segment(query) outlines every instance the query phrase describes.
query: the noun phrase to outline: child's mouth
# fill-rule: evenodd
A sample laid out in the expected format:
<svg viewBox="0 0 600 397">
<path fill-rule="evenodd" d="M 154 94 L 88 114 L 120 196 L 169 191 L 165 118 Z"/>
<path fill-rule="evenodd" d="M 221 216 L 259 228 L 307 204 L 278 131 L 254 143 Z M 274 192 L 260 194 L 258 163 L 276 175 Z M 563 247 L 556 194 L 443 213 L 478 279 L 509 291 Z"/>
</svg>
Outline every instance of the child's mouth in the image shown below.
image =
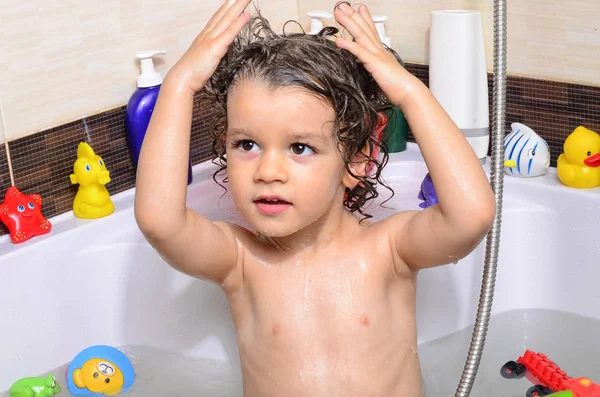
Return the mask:
<svg viewBox="0 0 600 397">
<path fill-rule="evenodd" d="M 259 211 L 267 215 L 274 215 L 280 213 L 289 208 L 292 204 L 278 197 L 261 197 L 254 201 Z"/>
</svg>

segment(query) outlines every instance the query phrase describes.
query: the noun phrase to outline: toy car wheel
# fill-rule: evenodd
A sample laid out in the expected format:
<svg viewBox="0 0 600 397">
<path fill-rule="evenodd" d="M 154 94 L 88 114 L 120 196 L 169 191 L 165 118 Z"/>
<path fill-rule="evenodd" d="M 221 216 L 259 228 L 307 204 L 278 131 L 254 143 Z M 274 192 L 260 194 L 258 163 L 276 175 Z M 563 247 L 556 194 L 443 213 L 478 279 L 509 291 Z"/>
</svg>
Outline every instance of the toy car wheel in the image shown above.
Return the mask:
<svg viewBox="0 0 600 397">
<path fill-rule="evenodd" d="M 501 369 L 501 374 L 503 378 L 510 379 L 520 379 L 525 375 L 526 371 L 526 367 L 523 365 L 514 361 L 508 361 Z"/>
<path fill-rule="evenodd" d="M 528 397 L 540 397 L 547 396 L 553 393 L 551 389 L 541 385 L 536 385 L 529 388 L 526 395 Z"/>
</svg>

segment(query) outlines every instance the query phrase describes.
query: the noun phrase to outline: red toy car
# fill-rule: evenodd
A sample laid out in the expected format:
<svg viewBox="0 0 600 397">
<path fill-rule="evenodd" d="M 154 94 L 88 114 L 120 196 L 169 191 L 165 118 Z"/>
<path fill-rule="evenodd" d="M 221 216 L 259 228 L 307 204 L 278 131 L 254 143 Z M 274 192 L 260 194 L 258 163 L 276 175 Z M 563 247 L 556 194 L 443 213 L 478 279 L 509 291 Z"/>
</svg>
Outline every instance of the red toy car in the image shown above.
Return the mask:
<svg viewBox="0 0 600 397">
<path fill-rule="evenodd" d="M 528 349 L 523 356 L 519 357 L 517 361 L 508 361 L 501 369 L 501 375 L 507 379 L 518 379 L 525 377 L 535 385 L 527 390 L 526 397 L 545 396 L 562 391 L 570 391 L 573 397 L 600 397 L 600 385 L 596 384 L 585 377 L 571 378 L 544 354 L 534 352 Z"/>
</svg>

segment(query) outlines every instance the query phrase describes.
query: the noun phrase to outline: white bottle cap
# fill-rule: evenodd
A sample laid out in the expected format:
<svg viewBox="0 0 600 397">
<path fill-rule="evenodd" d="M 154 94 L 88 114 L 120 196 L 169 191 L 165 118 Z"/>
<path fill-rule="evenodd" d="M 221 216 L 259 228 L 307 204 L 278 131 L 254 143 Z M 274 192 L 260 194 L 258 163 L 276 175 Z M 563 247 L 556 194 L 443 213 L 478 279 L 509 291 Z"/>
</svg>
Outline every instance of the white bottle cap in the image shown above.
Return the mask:
<svg viewBox="0 0 600 397">
<path fill-rule="evenodd" d="M 136 54 L 136 58 L 140 59 L 141 73 L 137 78 L 137 87 L 150 87 L 160 85 L 163 81 L 162 77 L 159 72 L 156 72 L 154 66 L 152 58 L 157 55 L 166 54 L 166 50 L 149 50 L 145 51 L 141 51 Z"/>
<path fill-rule="evenodd" d="M 387 16 L 383 15 L 373 15 L 372 18 L 379 36 L 382 43 L 386 45 L 391 48 L 391 41 L 390 37 L 385 36 L 385 28 L 384 23 L 388 18 Z"/>
<path fill-rule="evenodd" d="M 325 11 L 315 10 L 317 11 L 310 11 L 306 14 L 311 18 L 311 28 L 309 34 L 313 35 L 318 33 L 324 27 L 322 21 L 318 18 L 332 19 L 333 15 Z"/>
</svg>

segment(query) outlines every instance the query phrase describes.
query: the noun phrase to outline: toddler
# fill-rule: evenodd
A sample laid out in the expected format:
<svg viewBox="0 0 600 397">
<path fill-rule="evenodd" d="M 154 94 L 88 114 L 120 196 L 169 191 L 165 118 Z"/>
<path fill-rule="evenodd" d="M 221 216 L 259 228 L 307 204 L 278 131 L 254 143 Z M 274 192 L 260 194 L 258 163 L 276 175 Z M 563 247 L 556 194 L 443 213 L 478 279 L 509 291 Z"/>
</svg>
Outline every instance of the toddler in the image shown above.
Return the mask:
<svg viewBox="0 0 600 397">
<path fill-rule="evenodd" d="M 495 215 L 495 201 L 488 180 L 470 145 L 424 84 L 401 66 L 395 53 L 381 43 L 367 7 L 339 3 L 334 10 L 336 20 L 354 39 L 340 38 L 336 27 L 327 27 L 318 34 L 275 34 L 260 15 L 251 18 L 245 9 L 251 0 L 239 0 L 232 4 L 224 3 L 166 76 L 142 147 L 137 176 L 135 216 L 142 233 L 167 262 L 182 273 L 219 284 L 227 297 L 237 332 L 244 393 L 248 397 L 422 396 L 423 390 L 418 357 L 415 318 L 415 290 L 418 270 L 455 262 L 470 253 L 487 234 Z M 397 213 L 379 222 L 363 222 L 369 215 L 364 206 L 375 197 L 387 156 L 385 144 L 375 136 L 379 113 L 391 103 L 400 107 L 407 119 L 435 184 L 439 203 L 422 210 Z M 212 221 L 186 207 L 187 171 L 194 94 L 205 89 L 217 114 L 213 132 L 213 146 L 235 205 L 254 231 L 229 223 Z"/>
</svg>

